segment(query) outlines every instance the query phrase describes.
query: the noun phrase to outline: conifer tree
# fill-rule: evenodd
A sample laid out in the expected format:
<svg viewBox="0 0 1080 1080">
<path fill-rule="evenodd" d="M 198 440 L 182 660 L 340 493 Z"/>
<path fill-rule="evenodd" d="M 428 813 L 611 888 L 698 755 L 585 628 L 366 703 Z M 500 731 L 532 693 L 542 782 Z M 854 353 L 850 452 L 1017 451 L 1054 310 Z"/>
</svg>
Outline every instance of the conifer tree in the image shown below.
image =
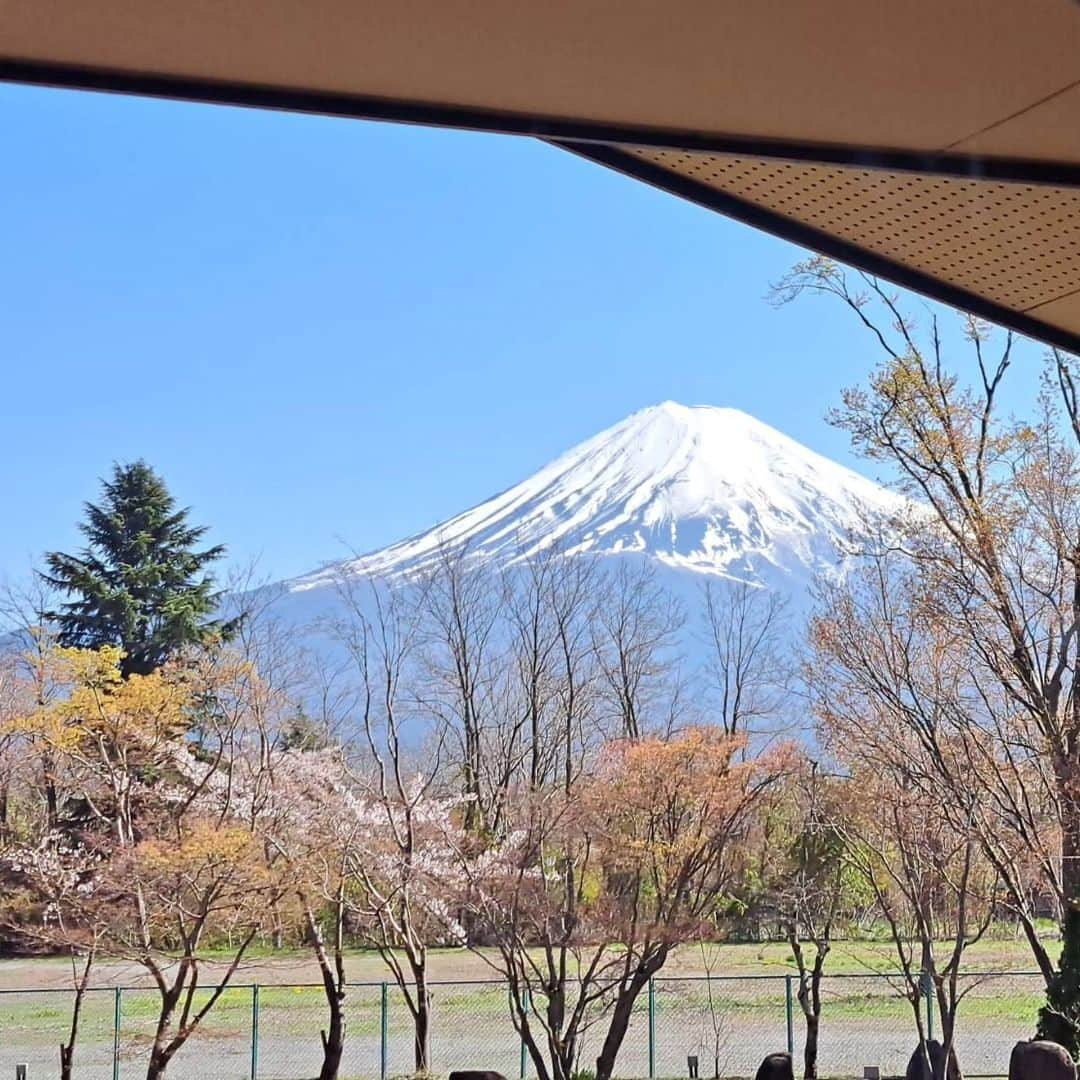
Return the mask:
<svg viewBox="0 0 1080 1080">
<path fill-rule="evenodd" d="M 1039 1012 L 1036 1037 L 1055 1042 L 1067 1049 L 1075 1060 L 1080 1054 L 1080 911 L 1074 902 L 1068 904 L 1063 916 L 1062 949 L 1057 972 L 1047 989 L 1046 1000 Z"/>
<path fill-rule="evenodd" d="M 79 528 L 89 543 L 78 556 L 54 551 L 46 555 L 47 570 L 42 579 L 69 599 L 48 616 L 56 622 L 60 644 L 91 649 L 111 644 L 124 649 L 121 671 L 125 678 L 132 674 L 149 674 L 184 646 L 204 642 L 215 635 L 227 636 L 235 625 L 212 619 L 218 598 L 208 567 L 225 553 L 221 545 L 197 549 L 207 529 L 188 524 L 188 509 L 178 509 L 162 478 L 142 460 L 114 466 L 111 477 L 102 481 L 102 497 L 99 503 L 86 503 Z"/>
</svg>

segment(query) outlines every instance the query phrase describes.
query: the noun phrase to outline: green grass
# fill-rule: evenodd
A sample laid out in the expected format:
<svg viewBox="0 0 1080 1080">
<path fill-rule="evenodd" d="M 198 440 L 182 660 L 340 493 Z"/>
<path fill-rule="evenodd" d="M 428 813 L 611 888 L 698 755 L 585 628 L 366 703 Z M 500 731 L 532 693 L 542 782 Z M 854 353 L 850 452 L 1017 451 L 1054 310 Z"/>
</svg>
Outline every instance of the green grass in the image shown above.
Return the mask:
<svg viewBox="0 0 1080 1080">
<path fill-rule="evenodd" d="M 782 977 L 795 971 L 790 950 L 782 943 L 740 943 L 678 949 L 657 979 L 657 1015 L 675 1020 L 681 1010 L 707 1010 L 707 987 L 697 980 L 708 969 L 718 978 L 711 985 L 717 1008 L 736 1017 L 783 1015 L 785 991 Z M 206 1035 L 247 1037 L 251 1026 L 252 983 L 259 983 L 262 1030 L 311 1039 L 325 1022 L 326 1007 L 321 986 L 297 987 L 285 983 L 312 983 L 318 976 L 307 950 L 257 951 L 203 1022 Z M 55 1045 L 70 1023 L 70 963 L 59 959 L 0 961 L 0 987 L 28 988 L 28 993 L 0 993 L 0 1032 L 30 1044 Z M 484 960 L 465 950 L 434 949 L 429 958 L 437 1024 L 453 1023 L 455 1017 L 501 1023 L 506 1017 L 506 992 L 497 985 L 437 985 L 458 980 L 492 980 L 496 974 Z M 827 979 L 825 1011 L 832 1020 L 905 1022 L 907 1005 L 884 979 Z M 1042 997 L 1039 979 L 985 980 L 961 1004 L 961 1018 L 988 1022 L 1034 1018 Z M 857 975 L 896 970 L 896 958 L 888 942 L 870 939 L 836 942 L 826 964 L 827 975 Z M 1026 941 L 1005 935 L 987 938 L 967 950 L 965 972 L 1031 971 L 1033 967 Z M 158 1010 L 157 993 L 144 982 L 141 989 L 125 989 L 122 996 L 123 1036 L 136 1044 L 149 1036 Z M 353 985 L 348 994 L 349 1031 L 360 1036 L 377 1036 L 380 1024 L 378 985 Z M 87 1038 L 100 1039 L 111 1033 L 114 997 L 111 988 L 91 991 L 84 1006 L 83 1028 Z M 353 949 L 348 955 L 347 972 L 352 983 L 377 984 L 391 979 L 378 955 Z M 97 975 L 103 982 L 129 985 L 140 974 L 137 966 L 101 964 Z M 393 984 L 390 988 L 390 1022 L 393 1032 L 409 1030 L 410 1017 Z M 202 971 L 202 981 L 211 984 L 215 973 L 212 963 Z M 57 988 L 55 992 L 31 991 L 34 986 Z M 201 1003 L 209 991 L 200 991 L 196 1002 Z M 1048 941 L 1056 955 L 1058 942 Z"/>
<path fill-rule="evenodd" d="M 70 994 L 10 995 L 0 996 L 0 1028 L 9 1036 L 34 1043 L 55 1044 L 70 1022 Z M 260 1023 L 264 1029 L 287 1035 L 312 1035 L 325 1020 L 325 1001 L 319 988 L 263 987 L 260 992 Z M 883 979 L 848 990 L 840 981 L 827 983 L 824 1010 L 830 1021 L 906 1020 L 909 1006 Z M 1034 1019 L 1042 997 L 1034 979 L 1030 989 L 981 987 L 960 1004 L 963 1019 L 999 1020 Z M 714 999 L 716 1009 L 727 1016 L 782 1016 L 785 1005 L 784 986 L 758 982 L 740 984 L 733 993 L 719 983 Z M 444 1022 L 456 1016 L 497 1021 L 505 1019 L 506 1001 L 503 992 L 474 986 L 436 997 L 436 1013 Z M 252 991 L 239 988 L 226 991 L 206 1018 L 203 1031 L 216 1037 L 246 1036 L 251 1026 Z M 122 1030 L 126 1038 L 139 1039 L 150 1034 L 159 1007 L 154 991 L 125 991 L 122 1001 Z M 665 986 L 657 993 L 656 1006 L 659 1021 L 706 1011 L 709 1004 L 702 984 L 684 982 L 682 993 Z M 376 1035 L 380 1027 L 379 996 L 355 991 L 348 996 L 349 1030 L 358 1035 Z M 112 1030 L 112 992 L 91 993 L 84 1008 L 85 1033 Z M 392 996 L 390 1017 L 394 1031 L 409 1029 L 410 1019 L 402 1003 Z"/>
<path fill-rule="evenodd" d="M 705 947 L 685 946 L 676 950 L 663 970 L 662 978 L 703 975 L 707 969 L 716 975 L 780 975 L 795 971 L 790 951 L 784 943 L 738 943 Z M 234 980 L 238 984 L 263 984 L 319 983 L 319 975 L 309 949 L 288 949 L 275 952 L 264 946 L 252 951 Z M 966 952 L 965 969 L 971 971 L 1028 971 L 1034 968 L 1027 942 L 1012 935 L 985 938 Z M 829 974 L 895 970 L 897 960 L 889 942 L 871 937 L 856 941 L 837 941 L 827 962 Z M 69 988 L 71 978 L 70 963 L 60 958 L 30 959 L 0 960 L 0 989 L 38 987 Z M 433 982 L 496 979 L 496 973 L 483 957 L 464 949 L 432 949 L 429 954 L 429 975 Z M 350 983 L 379 983 L 392 980 L 380 956 L 367 950 L 348 950 L 345 966 Z M 95 980 L 100 986 L 148 984 L 147 978 L 136 965 L 99 962 Z M 208 955 L 201 979 L 209 985 L 224 969 L 225 952 Z M 1059 947 L 1047 926 L 1047 943 L 1055 956 Z"/>
</svg>

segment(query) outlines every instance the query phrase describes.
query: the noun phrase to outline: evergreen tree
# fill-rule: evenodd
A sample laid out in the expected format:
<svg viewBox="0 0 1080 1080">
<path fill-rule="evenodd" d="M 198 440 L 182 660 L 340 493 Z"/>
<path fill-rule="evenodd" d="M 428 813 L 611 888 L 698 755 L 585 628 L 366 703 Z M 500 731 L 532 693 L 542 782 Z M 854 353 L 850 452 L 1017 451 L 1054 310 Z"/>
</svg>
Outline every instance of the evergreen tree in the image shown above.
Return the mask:
<svg viewBox="0 0 1080 1080">
<path fill-rule="evenodd" d="M 124 650 L 121 674 L 149 674 L 183 646 L 204 642 L 216 635 L 227 636 L 235 625 L 211 619 L 219 597 L 207 568 L 225 553 L 221 545 L 196 550 L 207 529 L 188 525 L 188 510 L 178 509 L 162 478 L 142 460 L 126 465 L 115 464 L 111 478 L 102 481 L 101 503 L 85 503 L 85 518 L 78 527 L 89 543 L 78 556 L 54 551 L 45 555 L 48 572 L 41 575 L 47 583 L 70 599 L 48 616 L 56 622 L 60 644 L 88 648 L 117 644 Z"/>
<path fill-rule="evenodd" d="M 1062 950 L 1056 975 L 1047 990 L 1045 1003 L 1039 1011 L 1036 1037 L 1055 1042 L 1064 1047 L 1075 1060 L 1080 1054 L 1080 912 L 1075 901 L 1067 903 L 1062 926 Z"/>
</svg>

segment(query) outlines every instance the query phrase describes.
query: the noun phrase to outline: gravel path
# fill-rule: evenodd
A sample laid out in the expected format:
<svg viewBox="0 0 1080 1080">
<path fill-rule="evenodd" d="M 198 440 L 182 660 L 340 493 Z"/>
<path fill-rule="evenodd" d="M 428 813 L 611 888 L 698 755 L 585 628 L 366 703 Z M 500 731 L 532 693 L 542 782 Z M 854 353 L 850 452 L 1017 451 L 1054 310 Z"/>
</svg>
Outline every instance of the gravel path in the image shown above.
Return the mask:
<svg viewBox="0 0 1080 1080">
<path fill-rule="evenodd" d="M 910 1028 L 857 1018 L 840 1018 L 823 1025 L 820 1058 L 822 1076 L 861 1076 L 863 1065 L 877 1064 L 885 1075 L 901 1074 L 914 1042 Z M 478 1021 L 462 1010 L 451 1023 L 438 1024 L 433 1042 L 434 1069 L 440 1076 L 463 1067 L 494 1069 L 516 1079 L 520 1063 L 520 1045 L 508 1022 L 486 1015 Z M 250 1076 L 251 1056 L 250 1028 L 203 1032 L 180 1052 L 170 1069 L 170 1080 L 245 1080 Z M 286 1030 L 271 1017 L 260 1024 L 259 1071 L 260 1080 L 309 1080 L 317 1074 L 320 1051 L 316 1017 L 309 1034 Z M 784 1017 L 757 1017 L 740 1013 L 722 1034 L 721 1071 L 725 1076 L 750 1076 L 765 1053 L 786 1046 Z M 963 1026 L 957 1049 L 967 1075 L 1003 1075 L 1013 1043 L 1030 1032 L 1028 1022 L 1012 1024 L 980 1017 Z M 657 1027 L 656 1074 L 668 1078 L 686 1077 L 687 1053 L 700 1056 L 702 1076 L 712 1075 L 712 1049 L 702 1031 L 701 1016 L 696 1012 L 682 1017 L 668 1015 Z M 57 1040 L 21 1023 L 17 1030 L 0 1030 L 0 1078 L 13 1077 L 16 1062 L 29 1063 L 29 1080 L 57 1077 Z M 342 1077 L 375 1080 L 379 1076 L 380 1037 L 364 1025 L 349 1034 Z M 89 1029 L 78 1050 L 77 1080 L 112 1080 L 111 1032 Z M 644 1016 L 636 1017 L 620 1058 L 618 1074 L 625 1078 L 648 1077 L 647 1025 Z M 122 1038 L 120 1080 L 140 1080 L 145 1072 L 147 1037 L 140 1034 Z M 389 1075 L 407 1076 L 413 1067 L 410 1031 L 399 1026 L 389 1034 Z M 597 1039 L 588 1036 L 581 1056 L 583 1066 L 595 1057 Z"/>
</svg>

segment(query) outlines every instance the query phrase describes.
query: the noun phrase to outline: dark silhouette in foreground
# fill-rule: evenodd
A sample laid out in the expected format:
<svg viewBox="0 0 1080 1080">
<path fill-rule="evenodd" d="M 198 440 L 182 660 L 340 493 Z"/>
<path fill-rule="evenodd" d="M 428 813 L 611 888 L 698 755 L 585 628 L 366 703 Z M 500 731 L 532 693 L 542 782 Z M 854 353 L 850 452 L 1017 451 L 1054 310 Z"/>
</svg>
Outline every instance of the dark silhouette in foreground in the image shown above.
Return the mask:
<svg viewBox="0 0 1080 1080">
<path fill-rule="evenodd" d="M 922 1045 L 916 1046 L 909 1060 L 905 1074 L 905 1080 L 959 1080 L 960 1074 L 955 1053 L 950 1053 L 946 1078 L 945 1050 L 941 1043 L 935 1039 L 930 1039 L 926 1041 L 924 1053 Z"/>
<path fill-rule="evenodd" d="M 1076 1065 L 1066 1050 L 1056 1043 L 1046 1040 L 1019 1041 L 1014 1047 L 1010 1056 L 1008 1080 L 1077 1080 Z"/>
<path fill-rule="evenodd" d="M 756 1073 L 755 1080 L 794 1080 L 791 1054 L 786 1053 L 771 1053 L 764 1058 Z"/>
<path fill-rule="evenodd" d="M 501 1073 L 494 1071 L 470 1070 L 462 1070 L 460 1071 L 454 1071 L 449 1074 L 448 1080 L 507 1080 Z"/>
</svg>

